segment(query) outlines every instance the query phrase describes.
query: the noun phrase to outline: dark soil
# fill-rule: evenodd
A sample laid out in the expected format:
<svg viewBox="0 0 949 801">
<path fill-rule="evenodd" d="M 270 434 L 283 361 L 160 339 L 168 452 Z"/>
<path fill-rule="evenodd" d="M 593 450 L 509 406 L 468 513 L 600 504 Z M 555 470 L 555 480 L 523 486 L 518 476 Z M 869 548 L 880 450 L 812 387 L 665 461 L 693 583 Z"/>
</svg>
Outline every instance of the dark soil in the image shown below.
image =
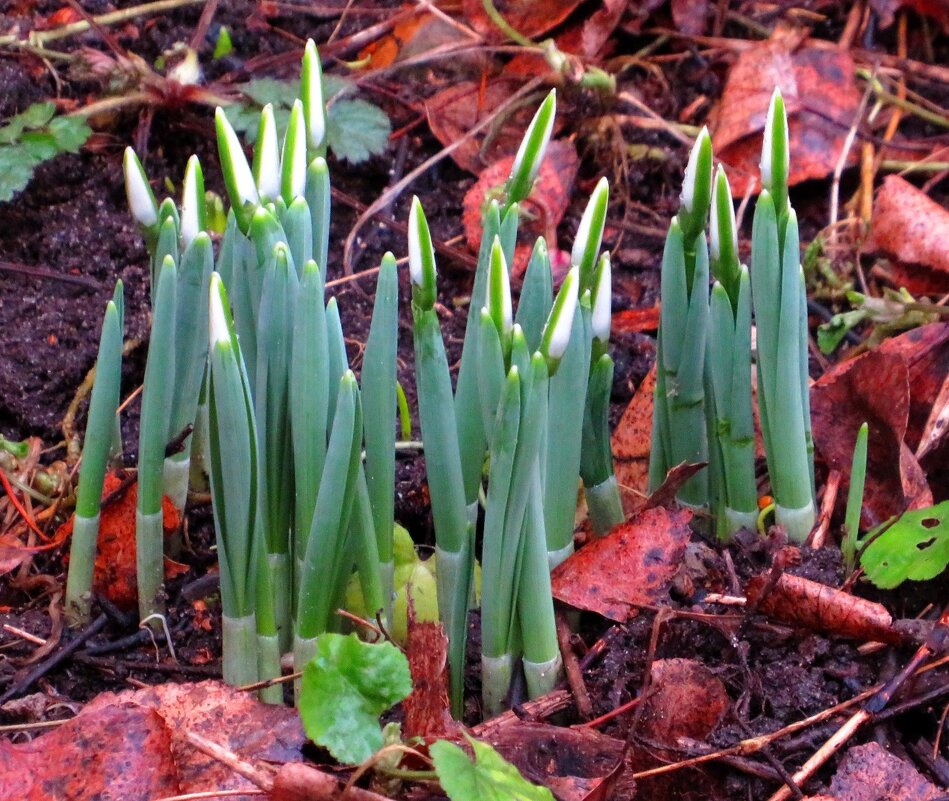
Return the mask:
<svg viewBox="0 0 949 801">
<path fill-rule="evenodd" d="M 120 115 L 104 127 L 80 154 L 56 158 L 40 167 L 28 189 L 13 202 L 0 206 L 0 432 L 11 440 L 38 437 L 52 450 L 48 460 L 63 457 L 63 416 L 95 358 L 102 311 L 117 278 L 125 283 L 127 340 L 141 340 L 124 361 L 123 396 L 142 382 L 148 331 L 148 269 L 144 245 L 127 211 L 121 167 L 122 148 L 135 141 L 151 178 L 179 183 L 188 155 L 200 155 L 208 187 L 223 194 L 209 108 L 176 105 Z M 864 655 L 851 642 L 790 629 L 721 606 L 722 621 L 687 614 L 706 592 L 728 590 L 723 554 L 695 537 L 703 567 L 691 590 L 676 597 L 658 632 L 655 610 L 646 610 L 626 624 L 607 627 L 602 619 L 584 616 L 579 634 L 588 647 L 604 636 L 608 646 L 584 674 L 598 716 L 638 695 L 650 660 L 682 657 L 703 661 L 727 687 L 733 709 L 713 738 L 718 746 L 775 729 L 851 697 L 900 670 L 912 649 L 889 649 Z M 197 620 L 193 600 L 203 597 L 214 556 L 210 508 L 198 498 L 188 514 L 183 561 L 190 569 L 167 586 L 172 634 L 181 669 L 155 667 L 155 645 L 144 639 L 110 652 L 101 649 L 137 631 L 117 613 L 80 655 L 49 672 L 27 692 L 40 690 L 70 705 L 81 705 L 100 692 L 142 683 L 218 676 L 220 644 L 216 609 L 212 606 L 207 629 Z M 641 231 L 660 229 L 676 210 L 685 150 L 658 132 L 636 131 L 637 142 L 666 149 L 667 159 L 633 164 L 624 189 L 615 193 L 605 245 L 614 253 L 618 308 L 650 307 L 656 301 L 662 237 Z M 391 116 L 394 130 L 410 129 L 392 141 L 388 155 L 358 166 L 331 161 L 335 198 L 328 278 L 341 277 L 342 245 L 360 211 L 388 186 L 441 147 L 418 121 L 418 97 L 429 91 L 423 80 L 368 88 Z M 248 78 L 245 68 L 255 57 L 288 52 L 307 36 L 325 40 L 337 24 L 293 13 L 263 21 L 256 2 L 222 2 L 214 23 L 228 25 L 238 56 L 211 67 L 208 77 Z M 718 97 L 725 65 L 688 54 L 666 65 L 661 78 L 641 70 L 627 87 L 669 119 L 701 94 Z M 101 89 L 89 80 L 69 79 L 59 88 L 36 58 L 0 52 L 0 120 L 49 95 L 84 102 Z M 447 159 L 415 181 L 410 191 L 423 197 L 435 239 L 444 243 L 461 233 L 462 198 L 474 179 Z M 193 5 L 116 32 L 120 42 L 150 62 L 176 42 L 190 39 L 202 9 Z M 47 586 L 26 582 L 10 573 L 0 585 L 0 621 L 46 638 L 52 629 Z M 433 542 L 422 458 L 404 453 L 397 466 L 397 517 L 421 543 Z M 471 275 L 466 264 L 445 255 L 439 259 L 442 323 L 451 362 L 460 354 Z M 647 371 L 654 354 L 654 340 L 636 333 L 615 336 L 614 422 Z M 778 785 L 741 769 L 719 765 L 675 798 L 765 799 Z M 371 309 L 372 278 L 337 287 L 350 359 L 358 372 Z M 361 229 L 356 270 L 373 267 L 386 250 L 403 255 L 405 235 L 386 223 L 385 214 Z M 907 737 L 937 737 L 939 709 L 928 708 L 876 727 L 873 734 L 903 753 Z M 568 242 L 594 180 L 612 165 L 605 150 L 588 137 L 588 151 L 563 228 Z M 880 598 L 900 617 L 912 617 L 946 601 L 945 580 Z M 415 408 L 408 284 L 402 272 L 399 378 Z M 836 551 L 805 552 L 794 571 L 836 586 L 843 578 Z M 11 685 L 34 646 L 3 633 L 0 654 L 0 695 Z M 770 554 L 759 544 L 736 543 L 730 550 L 740 580 L 769 568 Z M 773 755 L 791 770 L 812 753 L 829 731 L 778 743 Z M 38 554 L 31 574 L 64 578 L 60 552 Z M 133 403 L 124 418 L 127 461 L 135 463 L 138 410 Z M 626 739 L 633 717 L 613 719 L 602 731 Z M 802 197 L 801 219 L 827 219 L 823 207 Z M 396 221 L 406 220 L 410 193 L 405 193 L 387 213 Z M 95 33 L 71 39 L 69 46 L 104 47 Z M 631 53 L 648 40 L 629 34 L 616 47 Z M 26 22 L 14 12 L 0 13 L 0 31 Z M 267 74 L 293 74 L 296 56 Z M 667 797 L 647 783 L 640 787 L 641 798 Z M 35 14 L 53 12 L 59 4 L 35 3 Z M 405 157 L 398 175 L 390 172 L 397 153 Z M 21 720 L 0 708 L 0 724 Z M 107 9 L 103 2 L 84 4 L 93 13 Z M 337 36 L 350 34 L 357 24 L 350 20 Z M 214 44 L 205 41 L 201 56 L 208 56 Z M 76 425 L 84 426 L 84 403 Z"/>
</svg>

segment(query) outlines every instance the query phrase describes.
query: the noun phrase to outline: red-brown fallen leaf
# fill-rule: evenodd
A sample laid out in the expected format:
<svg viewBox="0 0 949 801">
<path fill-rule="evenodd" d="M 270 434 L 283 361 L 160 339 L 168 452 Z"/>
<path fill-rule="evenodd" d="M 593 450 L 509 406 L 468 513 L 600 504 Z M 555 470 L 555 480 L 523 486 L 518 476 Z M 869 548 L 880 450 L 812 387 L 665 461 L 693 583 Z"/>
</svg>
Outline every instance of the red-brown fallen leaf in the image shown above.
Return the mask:
<svg viewBox="0 0 949 801">
<path fill-rule="evenodd" d="M 580 3 L 580 0 L 495 0 L 495 6 L 507 23 L 525 37 L 533 39 L 547 32 L 565 20 Z M 508 38 L 487 15 L 482 0 L 463 0 L 462 7 L 464 16 L 476 31 L 490 41 L 500 41 Z"/>
<path fill-rule="evenodd" d="M 879 18 L 881 28 L 888 28 L 894 21 L 896 12 L 901 8 L 908 8 L 929 16 L 942 25 L 944 31 L 949 31 L 949 2 L 945 0 L 870 0 L 870 7 L 875 11 Z"/>
<path fill-rule="evenodd" d="M 520 76 L 506 77 L 502 76 L 485 84 L 473 81 L 459 82 L 440 91 L 425 101 L 425 109 L 430 129 L 443 146 L 455 143 L 511 96 L 524 83 Z M 492 127 L 468 139 L 451 153 L 452 159 L 463 169 L 477 175 L 487 166 L 501 158 L 515 153 L 535 109 L 527 106 L 522 106 L 505 118 L 504 124 L 496 130 Z"/>
<path fill-rule="evenodd" d="M 891 753 L 877 742 L 851 747 L 842 760 L 839 768 L 830 785 L 831 796 L 837 801 L 927 801 L 943 796 L 942 791 L 923 777 L 911 763 Z"/>
<path fill-rule="evenodd" d="M 859 427 L 864 421 L 869 424 L 867 472 L 861 521 L 864 529 L 878 525 L 893 515 L 932 504 L 932 495 L 923 472 L 912 451 L 904 441 L 907 428 L 910 400 L 909 376 L 906 361 L 899 355 L 877 349 L 848 362 L 841 363 L 816 382 L 811 391 L 812 426 L 815 445 L 829 467 L 849 477 L 854 444 Z"/>
<path fill-rule="evenodd" d="M 673 19 L 676 29 L 682 33 L 693 36 L 704 33 L 708 15 L 709 7 L 708 0 L 671 0 L 671 10 Z"/>
<path fill-rule="evenodd" d="M 537 236 L 544 236 L 551 251 L 557 248 L 556 230 L 568 207 L 579 162 L 575 147 L 570 141 L 554 140 L 549 144 L 530 195 L 524 202 L 527 212 L 520 227 L 518 239 L 520 244 L 511 272 L 514 277 L 522 276 Z M 504 157 L 482 171 L 478 180 L 465 195 L 463 206 L 463 223 L 467 245 L 472 252 L 478 252 L 482 235 L 482 221 L 485 205 L 493 197 L 497 197 L 509 177 L 514 156 Z"/>
<path fill-rule="evenodd" d="M 136 557 L 135 540 L 136 523 L 137 483 L 133 483 L 117 498 L 102 510 L 94 572 L 93 587 L 94 593 L 103 595 L 124 611 L 133 609 L 137 602 Z M 180 527 L 180 514 L 169 498 L 163 497 L 162 504 L 164 533 L 167 538 Z M 123 480 L 111 471 L 104 477 L 103 498 L 108 497 L 122 485 Z M 172 577 L 181 573 L 187 567 L 166 559 L 165 564 L 166 575 Z M 57 531 L 57 537 L 71 532 L 74 521 L 74 515 Z"/>
<path fill-rule="evenodd" d="M 488 740 L 504 758 L 513 763 L 528 780 L 549 787 L 561 801 L 584 801 L 597 798 L 598 789 L 613 790 L 606 798 L 632 798 L 635 792 L 622 741 L 587 728 L 573 729 L 538 723 L 521 722 L 516 726 L 506 727 L 487 736 Z"/>
<path fill-rule="evenodd" d="M 639 605 L 654 605 L 666 598 L 671 580 L 678 570 L 690 537 L 689 522 L 692 516 L 691 511 L 654 508 L 642 512 L 631 520 L 614 528 L 608 535 L 588 543 L 555 569 L 552 575 L 553 596 L 559 600 L 580 609 L 595 612 L 617 622 L 622 622 L 635 615 Z"/>
<path fill-rule="evenodd" d="M 163 718 L 172 734 L 171 746 L 182 793 L 228 789 L 233 790 L 252 789 L 252 783 L 234 772 L 228 767 L 197 750 L 184 737 L 184 732 L 190 730 L 232 751 L 244 760 L 261 760 L 276 763 L 301 761 L 300 750 L 306 740 L 297 712 L 291 707 L 263 704 L 253 695 L 215 681 L 189 684 L 165 684 L 134 691 L 101 694 L 83 709 L 78 720 L 97 715 L 104 709 L 134 705 L 157 712 Z M 95 747 L 108 754 L 110 741 L 106 735 Z M 256 801 L 256 796 L 243 795 L 233 797 L 239 801 Z"/>
<path fill-rule="evenodd" d="M 171 730 L 161 715 L 153 709 L 132 704 L 117 704 L 99 710 L 94 714 L 81 713 L 77 718 L 30 742 L 14 744 L 0 740 L 0 798 L 21 801 L 144 801 L 180 794 L 181 788 L 171 745 Z"/>
<path fill-rule="evenodd" d="M 452 717 L 450 712 L 446 669 L 448 640 L 440 623 L 417 621 L 411 610 L 408 623 L 407 654 L 412 681 L 413 690 L 403 703 L 404 714 L 403 729 L 406 738 L 421 737 L 427 739 L 452 738 L 458 735 L 459 725 Z"/>
<path fill-rule="evenodd" d="M 653 365 L 637 389 L 613 432 L 611 440 L 614 457 L 614 468 L 622 494 L 623 509 L 627 517 L 641 510 L 647 500 L 649 455 L 651 450 L 651 437 L 655 380 L 655 365 Z"/>
<path fill-rule="evenodd" d="M 893 619 L 885 607 L 814 581 L 785 573 L 762 595 L 769 582 L 769 574 L 754 576 L 746 583 L 745 594 L 750 603 L 757 606 L 758 610 L 774 620 L 818 632 L 867 641 L 901 643 L 906 638 L 893 626 Z"/>
<path fill-rule="evenodd" d="M 358 57 L 360 62 L 365 62 L 363 69 L 378 70 L 389 66 L 398 61 L 456 43 L 468 38 L 463 32 L 446 20 L 427 11 L 416 11 L 416 13 L 401 18 L 389 33 L 372 42 L 361 50 Z M 402 4 L 400 11 L 419 9 L 415 4 Z"/>
<path fill-rule="evenodd" d="M 650 308 L 623 310 L 612 313 L 612 329 L 618 333 L 645 332 L 658 330 L 660 311 L 660 306 L 658 304 Z"/>
<path fill-rule="evenodd" d="M 797 47 L 786 32 L 777 31 L 772 38 L 741 53 L 730 72 L 718 106 L 713 138 L 714 152 L 727 166 L 733 192 L 741 198 L 749 189 L 757 191 L 759 184 L 759 165 L 763 129 L 771 95 L 776 85 L 781 88 L 789 119 L 791 163 L 789 184 L 826 176 L 834 170 L 847 132 L 852 124 L 861 97 L 854 83 L 854 62 L 846 51 L 827 51 L 805 46 Z"/>
<path fill-rule="evenodd" d="M 705 665 L 693 659 L 678 659 L 656 660 L 652 665 L 650 688 L 642 713 L 642 733 L 653 743 L 676 747 L 679 738 L 685 737 L 695 740 L 705 740 L 721 722 L 730 704 L 729 697 L 723 684 Z"/>
<path fill-rule="evenodd" d="M 870 244 L 888 253 L 904 264 L 926 268 L 933 292 L 949 292 L 949 212 L 900 176 L 892 175 L 886 178 L 877 193 L 874 203 Z M 908 286 L 909 291 L 918 291 L 918 287 Z"/>
</svg>

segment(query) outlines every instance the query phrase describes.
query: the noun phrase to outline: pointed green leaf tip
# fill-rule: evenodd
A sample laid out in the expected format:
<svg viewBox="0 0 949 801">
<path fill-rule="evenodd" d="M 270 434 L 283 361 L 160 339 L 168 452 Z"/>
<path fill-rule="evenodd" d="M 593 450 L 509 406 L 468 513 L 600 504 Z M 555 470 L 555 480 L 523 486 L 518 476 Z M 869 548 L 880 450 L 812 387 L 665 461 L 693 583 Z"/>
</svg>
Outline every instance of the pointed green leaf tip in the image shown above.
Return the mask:
<svg viewBox="0 0 949 801">
<path fill-rule="evenodd" d="M 218 272 L 213 272 L 210 279 L 209 302 L 209 342 L 213 346 L 232 343 L 232 326 L 228 306 L 228 300 L 226 290 Z"/>
<path fill-rule="evenodd" d="M 220 160 L 229 197 L 236 216 L 243 230 L 246 230 L 253 208 L 259 204 L 259 197 L 251 168 L 247 161 L 240 142 L 223 109 L 218 107 L 215 113 L 215 122 Z"/>
<path fill-rule="evenodd" d="M 146 228 L 153 226 L 158 220 L 158 205 L 150 186 L 144 169 L 139 159 L 131 147 L 127 147 L 124 153 L 123 166 L 128 204 L 131 214 L 138 224 Z"/>
<path fill-rule="evenodd" d="M 571 264 L 580 268 L 580 292 L 592 287 L 593 275 L 602 241 L 609 198 L 609 183 L 603 176 L 598 182 L 583 213 L 571 254 Z"/>
<path fill-rule="evenodd" d="M 596 272 L 592 291 L 593 297 L 593 306 L 591 318 L 591 328 L 594 338 L 602 344 L 608 343 L 611 329 L 611 305 L 612 301 L 611 284 L 611 260 L 610 255 L 607 251 L 600 259 Z"/>
<path fill-rule="evenodd" d="M 417 197 L 413 197 L 408 224 L 408 257 L 411 279 L 413 286 L 413 302 L 423 311 L 433 308 L 436 296 L 436 271 L 434 253 L 430 232 L 421 203 Z"/>
<path fill-rule="evenodd" d="M 699 234 L 704 230 L 711 200 L 713 156 L 711 140 L 707 128 L 703 127 L 692 148 L 685 173 L 680 198 L 680 209 L 678 215 L 687 243 L 692 243 Z"/>
<path fill-rule="evenodd" d="M 492 248 L 489 266 L 489 282 L 488 309 L 502 342 L 510 335 L 513 325 L 513 314 L 510 283 L 507 267 L 499 237 L 495 236 Z"/>
<path fill-rule="evenodd" d="M 780 88 L 776 87 L 771 99 L 765 125 L 760 166 L 762 187 L 770 191 L 774 198 L 779 218 L 783 215 L 787 202 L 787 193 L 789 169 L 789 134 L 787 114 Z"/>
<path fill-rule="evenodd" d="M 303 104 L 297 99 L 293 105 L 283 145 L 281 165 L 281 193 L 284 201 L 287 205 L 291 204 L 296 197 L 302 196 L 305 190 L 307 167 L 307 151 Z"/>
<path fill-rule="evenodd" d="M 183 192 L 181 210 L 180 236 L 184 249 L 188 246 L 200 232 L 205 231 L 207 226 L 205 191 L 203 173 L 197 155 L 193 155 L 188 159 L 183 181 Z"/>
<path fill-rule="evenodd" d="M 320 58 L 313 39 L 309 39 L 306 44 L 302 64 L 300 93 L 303 106 L 307 138 L 307 144 L 310 151 L 319 152 L 323 150 L 326 136 L 326 129 L 325 106 L 322 85 L 322 72 Z"/>
<path fill-rule="evenodd" d="M 735 212 L 729 183 L 723 165 L 719 164 L 716 171 L 714 187 L 713 206 L 710 221 L 710 245 L 711 267 L 714 277 L 723 284 L 732 300 L 733 307 L 737 301 L 737 284 L 740 267 L 738 255 L 738 244 Z"/>
<path fill-rule="evenodd" d="M 253 165 L 253 174 L 260 198 L 265 202 L 275 200 L 280 194 L 281 185 L 280 150 L 273 105 L 269 103 L 263 107 L 260 115 L 257 138 L 255 143 Z"/>
<path fill-rule="evenodd" d="M 397 647 L 387 642 L 372 644 L 362 642 L 353 634 L 346 636 L 326 632 L 318 638 L 316 655 L 304 668 L 300 701 L 300 717 L 307 736 L 318 744 L 328 749 L 335 758 L 344 764 L 361 764 L 383 746 L 383 735 L 379 725 L 379 715 L 409 695 L 413 687 L 407 660 Z"/>
<path fill-rule="evenodd" d="M 535 114 L 522 140 L 514 160 L 507 187 L 507 204 L 520 202 L 529 195 L 534 181 L 539 171 L 553 128 L 556 111 L 556 90 L 551 90 Z"/>
<path fill-rule="evenodd" d="M 548 788 L 531 784 L 520 773 L 516 767 L 503 759 L 491 745 L 466 737 L 475 757 L 473 761 L 461 747 L 445 740 L 437 741 L 429 747 L 442 788 L 452 801 L 554 801 L 554 797 Z"/>
</svg>

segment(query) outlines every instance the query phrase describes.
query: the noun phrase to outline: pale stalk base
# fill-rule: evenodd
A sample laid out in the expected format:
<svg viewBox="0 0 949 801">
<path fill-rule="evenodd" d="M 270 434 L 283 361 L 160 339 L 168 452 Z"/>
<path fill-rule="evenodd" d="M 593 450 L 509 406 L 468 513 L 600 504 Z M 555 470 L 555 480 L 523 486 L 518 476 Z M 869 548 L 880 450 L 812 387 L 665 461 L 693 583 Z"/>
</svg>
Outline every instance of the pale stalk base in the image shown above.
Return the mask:
<svg viewBox="0 0 949 801">
<path fill-rule="evenodd" d="M 291 565 L 291 556 L 287 553 L 268 553 L 267 557 L 272 585 L 274 602 L 274 614 L 278 631 L 280 646 L 283 650 L 289 650 L 291 643 L 291 595 L 293 587 Z"/>
<path fill-rule="evenodd" d="M 383 610 L 384 618 L 384 622 L 387 628 L 393 619 L 393 606 L 395 594 L 394 581 L 394 561 L 380 563 L 379 567 L 383 593 L 383 597 L 385 605 Z"/>
<path fill-rule="evenodd" d="M 597 536 L 602 536 L 608 533 L 614 527 L 625 521 L 625 517 L 618 485 L 615 475 L 610 475 L 607 479 L 600 483 L 591 487 L 584 487 L 584 491 L 590 520 L 594 531 Z"/>
<path fill-rule="evenodd" d="M 90 616 L 93 575 L 100 520 L 99 513 L 92 517 L 83 517 L 77 514 L 74 519 L 65 601 L 65 611 L 68 623 L 72 626 L 79 626 L 88 622 Z"/>
<path fill-rule="evenodd" d="M 257 634 L 257 655 L 258 681 L 280 678 L 281 674 L 280 658 L 281 654 L 278 637 L 274 636 Z M 258 696 L 261 701 L 268 704 L 283 705 L 283 687 L 281 682 L 272 686 L 258 690 Z"/>
<path fill-rule="evenodd" d="M 789 509 L 776 504 L 775 509 L 775 517 L 776 523 L 784 527 L 791 542 L 798 543 L 804 543 L 814 526 L 815 520 L 815 510 L 812 501 L 805 506 L 800 508 Z"/>
<path fill-rule="evenodd" d="M 307 664 L 312 660 L 316 653 L 317 649 L 318 637 L 302 638 L 295 635 L 293 641 L 293 660 L 294 672 L 302 672 Z M 294 680 L 294 697 L 297 704 L 299 704 L 302 686 L 301 677 Z"/>
<path fill-rule="evenodd" d="M 258 667 L 256 619 L 254 613 L 238 618 L 223 616 L 222 621 L 223 654 L 222 667 L 224 681 L 231 686 L 239 687 L 255 683 L 258 679 Z"/>
<path fill-rule="evenodd" d="M 502 712 L 505 708 L 505 699 L 509 691 L 513 674 L 513 658 L 509 653 L 498 657 L 489 657 L 482 655 L 481 661 L 482 673 L 482 698 L 483 710 L 485 718 L 491 718 Z"/>
<path fill-rule="evenodd" d="M 164 544 L 163 512 L 143 514 L 136 510 L 136 557 L 139 615 L 141 621 L 152 615 L 164 615 L 165 609 L 162 595 L 164 574 L 163 548 Z M 149 624 L 157 630 L 161 627 L 161 622 L 154 618 Z"/>
<path fill-rule="evenodd" d="M 562 656 L 558 653 L 553 659 L 543 662 L 534 662 L 524 659 L 523 663 L 529 699 L 533 699 L 551 693 L 562 677 L 563 671 Z"/>
<path fill-rule="evenodd" d="M 725 508 L 725 514 L 728 534 L 730 536 L 742 529 L 747 529 L 755 532 L 757 524 L 758 511 L 743 512 L 729 508 Z"/>
<path fill-rule="evenodd" d="M 163 462 L 163 492 L 172 502 L 179 511 L 184 511 L 187 500 L 187 494 L 189 485 L 191 457 L 183 458 L 168 457 Z"/>
<path fill-rule="evenodd" d="M 549 568 L 552 571 L 561 563 L 574 553 L 574 545 L 572 541 L 568 545 L 558 550 L 552 551 L 548 551 L 547 555 Z"/>
</svg>

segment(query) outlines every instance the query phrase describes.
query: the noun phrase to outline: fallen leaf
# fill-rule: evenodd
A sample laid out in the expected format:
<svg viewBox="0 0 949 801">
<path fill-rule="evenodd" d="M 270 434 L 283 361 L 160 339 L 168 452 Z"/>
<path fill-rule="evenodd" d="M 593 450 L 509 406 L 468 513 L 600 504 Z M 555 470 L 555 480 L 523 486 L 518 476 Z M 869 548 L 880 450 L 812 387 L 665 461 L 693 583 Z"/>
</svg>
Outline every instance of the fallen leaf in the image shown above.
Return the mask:
<svg viewBox="0 0 949 801">
<path fill-rule="evenodd" d="M 813 385 L 811 395 L 812 422 L 814 442 L 829 468 L 838 470 L 849 479 L 856 433 L 863 421 L 869 424 L 867 471 L 861 520 L 863 529 L 869 529 L 908 509 L 931 505 L 932 497 L 921 468 L 904 440 L 908 421 L 910 394 L 908 370 L 903 357 L 877 349 L 848 362 L 840 363 Z"/>
<path fill-rule="evenodd" d="M 655 383 L 655 366 L 653 365 L 640 384 L 613 432 L 611 440 L 614 457 L 614 469 L 622 494 L 623 509 L 627 517 L 642 509 L 647 500 L 649 455 L 651 450 L 651 438 Z"/>
<path fill-rule="evenodd" d="M 417 13 L 401 18 L 390 32 L 364 47 L 359 53 L 358 60 L 366 62 L 364 69 L 376 70 L 388 67 L 394 63 L 468 39 L 458 28 L 442 18 L 426 11 L 417 11 Z M 400 10 L 417 9 L 416 5 L 403 5 Z"/>
<path fill-rule="evenodd" d="M 459 725 L 452 717 L 450 711 L 446 668 L 448 641 L 441 624 L 434 622 L 419 622 L 410 612 L 406 652 L 412 679 L 412 692 L 403 703 L 404 716 L 403 729 L 405 738 L 419 737 L 431 740 L 458 736 Z"/>
<path fill-rule="evenodd" d="M 660 311 L 659 304 L 649 308 L 624 310 L 614 312 L 612 316 L 612 330 L 618 333 L 645 332 L 658 330 Z"/>
<path fill-rule="evenodd" d="M 672 0 L 671 9 L 673 21 L 677 30 L 682 33 L 691 36 L 696 36 L 704 33 L 707 21 L 709 8 L 708 0 Z"/>
<path fill-rule="evenodd" d="M 870 0 L 870 6 L 878 16 L 880 27 L 885 29 L 893 24 L 896 12 L 902 8 L 908 8 L 931 17 L 936 21 L 941 23 L 944 31 L 949 31 L 949 4 L 944 0 Z"/>
<path fill-rule="evenodd" d="M 707 466 L 707 462 L 701 463 L 683 463 L 675 466 L 670 469 L 661 485 L 649 496 L 643 508 L 645 510 L 660 507 L 673 505 L 679 489 L 693 476 Z"/>
<path fill-rule="evenodd" d="M 643 511 L 631 520 L 614 528 L 608 535 L 589 542 L 557 567 L 551 577 L 554 597 L 576 608 L 597 613 L 617 622 L 622 622 L 635 615 L 639 605 L 654 605 L 666 599 L 670 583 L 680 566 L 691 534 L 689 523 L 693 514 L 687 510 L 668 510 L 660 507 Z"/>
<path fill-rule="evenodd" d="M 516 766 L 529 781 L 547 786 L 563 801 L 585 801 L 589 798 L 596 798 L 597 789 L 607 783 L 612 783 L 610 798 L 633 798 L 634 786 L 627 765 L 623 741 L 589 729 L 572 729 L 541 723 L 520 722 L 516 727 L 506 727 L 486 738 L 504 758 Z"/>
<path fill-rule="evenodd" d="M 679 658 L 654 661 L 651 668 L 649 694 L 644 703 L 642 715 L 642 733 L 651 742 L 671 746 L 677 746 L 680 737 L 703 741 L 719 726 L 730 705 L 730 699 L 722 682 L 703 664 L 694 660 Z"/>
<path fill-rule="evenodd" d="M 137 497 L 137 483 L 133 483 L 102 509 L 94 572 L 93 587 L 94 593 L 103 595 L 122 610 L 134 609 L 137 603 L 136 554 L 135 541 Z M 162 503 L 164 532 L 167 539 L 180 527 L 180 514 L 169 498 L 163 497 Z M 123 479 L 113 471 L 105 475 L 102 498 L 107 498 L 122 487 Z M 188 567 L 165 559 L 166 577 L 172 577 L 186 571 Z M 74 520 L 74 515 L 57 531 L 57 537 L 71 533 Z"/>
<path fill-rule="evenodd" d="M 905 636 L 894 627 L 891 615 L 881 604 L 874 603 L 811 580 L 785 573 L 769 588 L 769 574 L 753 576 L 745 585 L 745 594 L 749 602 L 771 619 L 811 631 L 862 640 L 897 644 L 904 642 Z"/>
<path fill-rule="evenodd" d="M 844 756 L 829 788 L 835 801 L 928 801 L 942 796 L 942 792 L 919 773 L 912 764 L 891 753 L 877 742 L 851 747 Z"/>
<path fill-rule="evenodd" d="M 568 208 L 579 163 L 575 147 L 571 142 L 555 140 L 550 142 L 530 194 L 523 204 L 526 209 L 518 235 L 519 244 L 511 271 L 513 277 L 522 276 L 537 236 L 544 236 L 551 251 L 557 247 L 557 227 Z M 478 180 L 466 193 L 463 204 L 463 224 L 467 244 L 472 253 L 479 250 L 482 234 L 482 222 L 485 205 L 493 197 L 498 197 L 511 172 L 514 156 L 506 156 L 482 171 Z"/>
<path fill-rule="evenodd" d="M 144 801 L 180 794 L 182 790 L 171 744 L 172 732 L 165 720 L 156 710 L 133 704 L 119 704 L 101 708 L 90 714 L 84 710 L 79 716 L 48 733 L 27 742 L 14 744 L 0 739 L 0 798 L 21 801 Z"/>
<path fill-rule="evenodd" d="M 775 87 L 780 86 L 789 118 L 791 163 L 789 185 L 827 176 L 834 170 L 860 100 L 860 95 L 854 82 L 854 62 L 847 51 L 830 51 L 796 44 L 786 32 L 778 31 L 772 38 L 742 52 L 730 72 L 718 106 L 713 141 L 716 156 L 727 165 L 732 191 L 740 198 L 750 189 L 757 192 L 762 135 L 770 99 Z"/>
<path fill-rule="evenodd" d="M 549 31 L 565 20 L 580 3 L 580 0 L 495 0 L 495 7 L 507 23 L 523 36 L 533 39 Z M 497 42 L 508 38 L 488 15 L 481 0 L 463 0 L 462 7 L 463 14 L 473 29 L 490 41 Z"/>
<path fill-rule="evenodd" d="M 908 291 L 920 293 L 921 285 L 924 294 L 941 294 L 949 291 L 949 212 L 903 178 L 893 175 L 886 177 L 877 193 L 873 209 L 870 247 L 876 247 L 897 259 L 901 264 L 894 266 L 898 278 L 904 278 Z"/>
</svg>

